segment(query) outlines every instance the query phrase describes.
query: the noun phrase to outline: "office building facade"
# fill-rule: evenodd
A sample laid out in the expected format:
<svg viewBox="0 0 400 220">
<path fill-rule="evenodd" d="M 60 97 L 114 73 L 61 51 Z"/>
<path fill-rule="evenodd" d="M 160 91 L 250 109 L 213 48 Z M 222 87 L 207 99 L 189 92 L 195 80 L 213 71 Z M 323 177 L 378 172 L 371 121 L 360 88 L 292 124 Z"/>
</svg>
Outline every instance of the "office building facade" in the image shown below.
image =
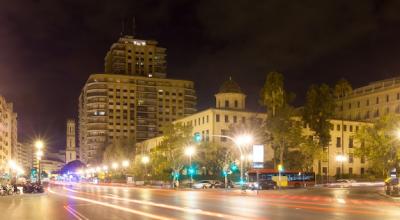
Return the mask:
<svg viewBox="0 0 400 220">
<path fill-rule="evenodd" d="M 336 118 L 341 118 L 349 120 L 366 121 L 372 121 L 386 114 L 400 114 L 400 77 L 392 78 L 370 83 L 369 85 L 354 89 L 351 93 L 337 100 L 336 114 Z"/>
<path fill-rule="evenodd" d="M 9 169 L 8 162 L 12 159 L 16 159 L 18 155 L 17 130 L 17 115 L 13 109 L 13 104 L 6 101 L 6 99 L 2 96 L 0 96 L 0 175 L 5 173 L 9 173 Z"/>
</svg>

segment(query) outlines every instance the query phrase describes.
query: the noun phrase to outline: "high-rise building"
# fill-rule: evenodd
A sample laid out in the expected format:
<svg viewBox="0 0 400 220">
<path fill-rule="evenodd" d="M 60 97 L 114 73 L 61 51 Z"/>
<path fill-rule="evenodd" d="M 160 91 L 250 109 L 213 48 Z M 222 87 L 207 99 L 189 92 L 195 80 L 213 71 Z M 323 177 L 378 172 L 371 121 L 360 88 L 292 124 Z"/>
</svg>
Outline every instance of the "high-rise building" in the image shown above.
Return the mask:
<svg viewBox="0 0 400 220">
<path fill-rule="evenodd" d="M 157 46 L 158 42 L 151 40 L 142 40 L 136 39 L 132 36 L 127 35 L 120 38 L 117 42 L 112 45 L 105 58 L 105 73 L 111 73 L 129 75 L 142 76 L 160 78 L 166 78 L 166 49 Z"/>
<path fill-rule="evenodd" d="M 165 49 L 157 47 L 155 41 L 141 41 L 129 36 L 125 36 L 112 46 L 106 57 L 106 74 L 91 74 L 81 92 L 79 99 L 79 138 L 80 160 L 86 163 L 93 163 L 100 160 L 105 147 L 110 143 L 123 139 L 138 142 L 157 136 L 161 133 L 160 128 L 166 123 L 196 113 L 196 96 L 193 81 L 166 78 L 165 63 Z"/>
<path fill-rule="evenodd" d="M 32 168 L 33 164 L 33 146 L 29 144 L 17 143 L 17 156 L 15 160 L 16 160 L 17 164 L 21 165 L 26 172 L 30 170 Z"/>
<path fill-rule="evenodd" d="M 68 121 L 67 119 L 66 130 L 66 144 L 65 159 L 65 163 L 68 163 L 72 161 L 76 160 L 76 145 L 75 122 L 73 119 L 69 119 Z"/>
<path fill-rule="evenodd" d="M 9 172 L 8 161 L 17 157 L 17 114 L 13 110 L 13 104 L 6 101 L 4 97 L 0 96 L 0 174 Z"/>
<path fill-rule="evenodd" d="M 351 120 L 371 121 L 383 115 L 391 113 L 400 114 L 400 76 L 395 78 L 387 79 L 370 83 L 369 85 L 354 89 L 351 93 L 337 100 L 336 117 Z"/>
</svg>

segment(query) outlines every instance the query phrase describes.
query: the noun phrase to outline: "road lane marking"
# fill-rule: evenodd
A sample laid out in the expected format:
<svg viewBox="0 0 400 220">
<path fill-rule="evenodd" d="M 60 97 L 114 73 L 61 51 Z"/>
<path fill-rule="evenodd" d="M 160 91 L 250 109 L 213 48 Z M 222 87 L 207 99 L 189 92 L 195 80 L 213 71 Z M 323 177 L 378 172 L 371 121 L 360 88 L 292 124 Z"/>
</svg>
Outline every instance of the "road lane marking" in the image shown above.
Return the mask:
<svg viewBox="0 0 400 220">
<path fill-rule="evenodd" d="M 175 210 L 177 211 L 188 212 L 194 214 L 198 214 L 205 215 L 213 217 L 225 218 L 230 219 L 247 219 L 247 218 L 239 216 L 234 215 L 236 216 L 221 213 L 208 211 L 186 207 L 181 207 L 164 204 L 160 203 L 156 203 L 148 201 L 138 200 L 123 198 L 114 195 L 112 196 L 108 196 L 89 193 L 85 192 L 81 192 L 73 189 L 65 188 L 65 190 L 72 192 L 90 195 L 93 196 L 97 196 L 105 198 L 109 198 L 111 199 L 124 201 L 145 205 L 149 205 L 153 206 L 158 207 Z"/>
<path fill-rule="evenodd" d="M 64 206 L 65 209 L 71 213 L 71 212 L 80 217 L 79 219 L 82 220 L 80 219 L 85 220 L 89 220 L 89 219 L 79 212 L 71 207 L 72 206 Z"/>
<path fill-rule="evenodd" d="M 82 220 L 79 216 L 74 213 L 65 206 L 63 206 L 65 210 L 66 208 L 66 212 L 67 211 L 73 216 L 77 219 L 80 220 Z"/>
<path fill-rule="evenodd" d="M 174 218 L 169 218 L 161 216 L 135 210 L 130 208 L 122 207 L 111 204 L 98 201 L 81 197 L 71 195 L 67 195 L 55 192 L 49 188 L 48 190 L 50 193 L 74 199 L 88 202 L 108 207 L 135 214 L 147 217 L 154 219 L 165 220 L 171 220 Z"/>
</svg>

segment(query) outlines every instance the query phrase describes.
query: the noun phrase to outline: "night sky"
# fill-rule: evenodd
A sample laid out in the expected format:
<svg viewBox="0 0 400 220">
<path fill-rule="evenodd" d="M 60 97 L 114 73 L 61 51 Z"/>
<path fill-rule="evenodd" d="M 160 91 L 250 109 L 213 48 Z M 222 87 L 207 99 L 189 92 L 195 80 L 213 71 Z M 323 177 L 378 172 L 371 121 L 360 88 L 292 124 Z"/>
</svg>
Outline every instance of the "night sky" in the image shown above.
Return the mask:
<svg viewBox="0 0 400 220">
<path fill-rule="evenodd" d="M 121 31 L 121 20 L 136 17 L 136 37 L 140 39 L 156 39 L 162 47 L 167 47 L 168 77 L 193 80 L 198 94 L 200 110 L 214 105 L 214 95 L 221 83 L 230 76 L 239 83 L 248 96 L 248 105 L 251 110 L 262 111 L 257 105 L 258 95 L 267 73 L 274 70 L 282 72 L 285 77 L 287 89 L 298 94 L 294 104 L 301 105 L 309 84 L 323 82 L 332 84 L 342 77 L 348 79 L 355 87 L 364 85 L 371 81 L 397 76 L 400 71 L 400 0 L 322 0 L 231 1 L 204 0 L 198 1 L 157 1 L 151 0 L 131 1 L 71 1 L 40 0 L 12 1 L 0 0 L 0 93 L 9 101 L 14 102 L 19 121 L 19 141 L 28 141 L 37 136 L 45 136 L 50 148 L 64 148 L 65 119 L 77 116 L 78 98 L 81 89 L 90 74 L 104 71 L 104 57 L 113 42 L 117 41 Z"/>
</svg>

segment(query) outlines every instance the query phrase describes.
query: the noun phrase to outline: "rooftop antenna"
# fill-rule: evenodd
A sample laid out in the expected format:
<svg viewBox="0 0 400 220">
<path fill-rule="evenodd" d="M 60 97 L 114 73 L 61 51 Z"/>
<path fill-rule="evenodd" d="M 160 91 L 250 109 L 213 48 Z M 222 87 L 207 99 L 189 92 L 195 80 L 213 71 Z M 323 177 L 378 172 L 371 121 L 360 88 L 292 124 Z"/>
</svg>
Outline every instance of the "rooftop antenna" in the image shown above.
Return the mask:
<svg viewBox="0 0 400 220">
<path fill-rule="evenodd" d="M 134 16 L 132 19 L 132 36 L 134 37 L 136 33 L 135 34 L 136 24 L 136 20 Z"/>
<path fill-rule="evenodd" d="M 121 19 L 121 31 L 120 35 L 123 36 L 125 33 L 125 23 L 124 19 Z"/>
</svg>

